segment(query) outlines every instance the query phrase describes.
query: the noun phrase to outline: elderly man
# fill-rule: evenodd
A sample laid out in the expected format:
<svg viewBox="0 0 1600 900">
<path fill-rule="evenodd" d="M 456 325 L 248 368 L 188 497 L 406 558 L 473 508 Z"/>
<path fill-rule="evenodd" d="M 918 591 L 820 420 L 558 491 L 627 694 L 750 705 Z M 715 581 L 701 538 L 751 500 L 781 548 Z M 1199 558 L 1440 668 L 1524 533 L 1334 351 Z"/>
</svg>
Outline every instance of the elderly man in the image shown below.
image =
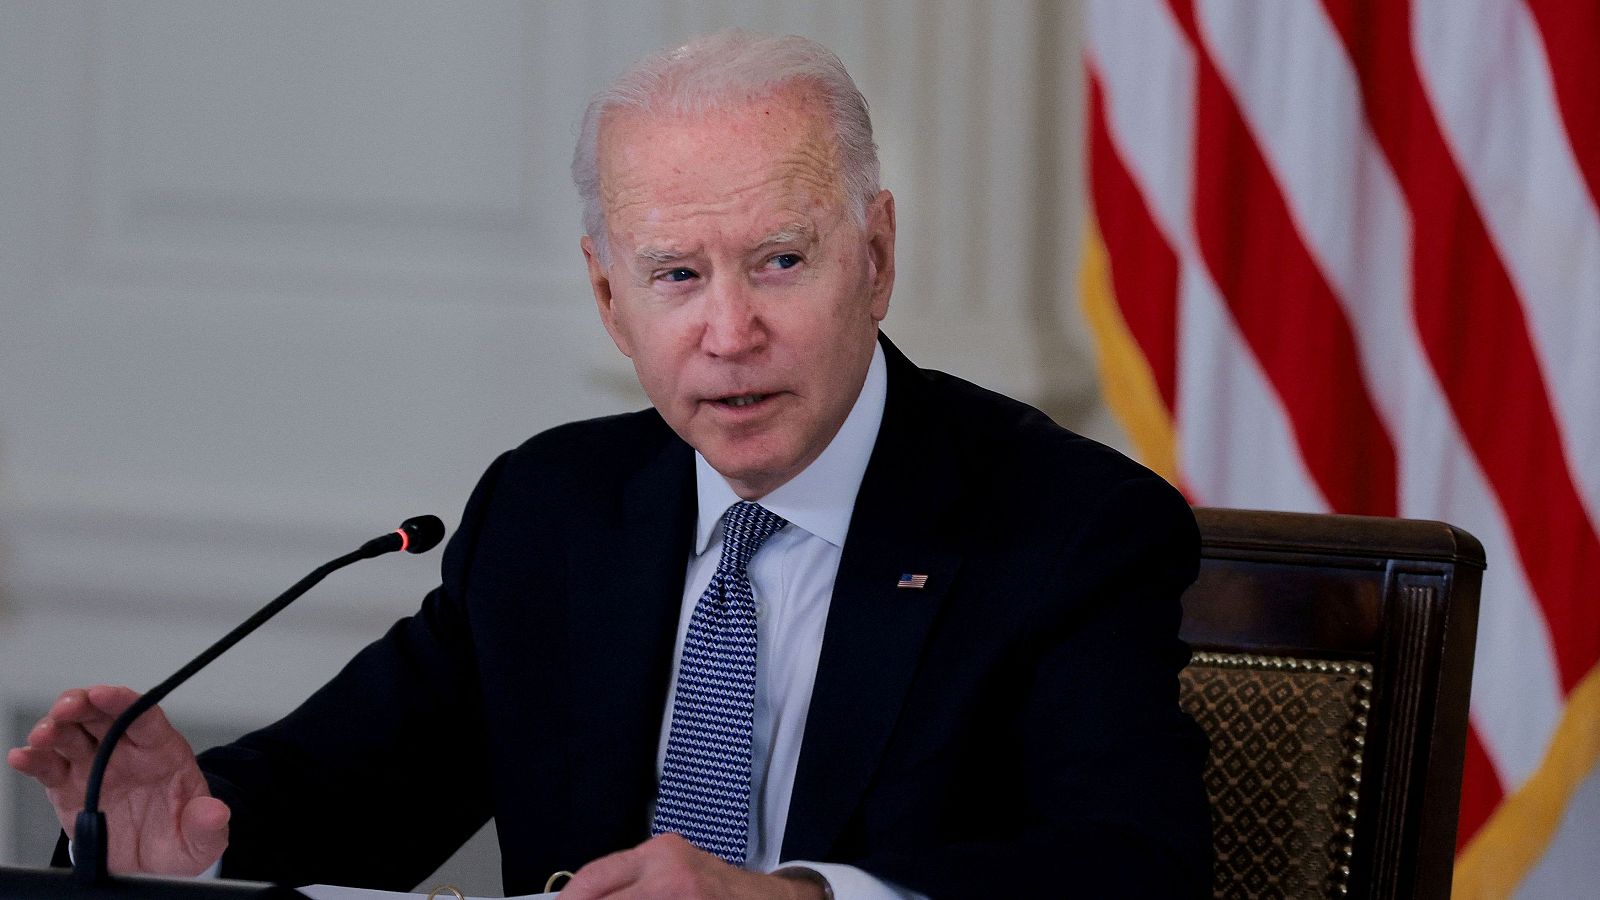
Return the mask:
<svg viewBox="0 0 1600 900">
<path fill-rule="evenodd" d="M 1199 776 L 1205 741 L 1177 707 L 1179 594 L 1196 572 L 1197 536 L 1186 504 L 1165 482 L 1113 452 L 1061 429 L 1030 408 L 910 363 L 878 332 L 894 286 L 895 200 L 880 187 L 866 104 L 835 56 L 811 41 L 729 32 L 644 60 L 589 105 L 573 169 L 587 209 L 582 247 L 603 326 L 634 366 L 654 409 L 554 428 L 499 458 L 483 477 L 444 556 L 442 587 L 287 719 L 198 758 L 156 712 L 134 728 L 107 781 L 114 870 L 196 874 L 220 860 L 224 876 L 410 887 L 491 815 L 497 820 L 507 890 L 536 891 L 553 870 L 577 870 L 563 897 L 1003 897 L 1203 894 L 1208 888 L 1210 828 Z M 88 753 L 132 693 L 104 686 L 66 692 L 9 762 L 44 783 L 65 825 L 80 805 Z"/>
</svg>

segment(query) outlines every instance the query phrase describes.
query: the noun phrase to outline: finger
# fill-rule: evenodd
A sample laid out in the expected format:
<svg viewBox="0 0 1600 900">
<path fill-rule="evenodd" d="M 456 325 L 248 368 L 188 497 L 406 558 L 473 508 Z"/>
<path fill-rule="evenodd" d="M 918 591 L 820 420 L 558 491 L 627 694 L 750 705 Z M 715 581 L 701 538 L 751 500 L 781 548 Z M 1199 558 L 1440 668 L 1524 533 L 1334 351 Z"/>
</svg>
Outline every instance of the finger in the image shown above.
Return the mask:
<svg viewBox="0 0 1600 900">
<path fill-rule="evenodd" d="M 132 722 L 124 733 L 123 739 L 138 747 L 152 747 L 171 740 L 180 735 L 159 707 L 152 707 Z M 92 704 L 113 719 L 127 710 L 142 695 L 126 687 L 118 686 L 98 685 L 87 689 L 87 695 Z"/>
<path fill-rule="evenodd" d="M 45 718 L 60 721 L 80 721 L 87 717 L 101 717 L 105 716 L 88 699 L 87 689 L 75 688 L 63 692 L 52 705 Z"/>
<path fill-rule="evenodd" d="M 51 751 L 44 751 L 33 748 L 14 748 L 7 753 L 7 762 L 13 769 L 38 781 L 47 788 L 59 788 L 67 786 L 71 769 L 63 758 Z"/>
<path fill-rule="evenodd" d="M 29 734 L 29 745 L 36 749 L 51 751 L 66 759 L 67 763 L 87 764 L 96 753 L 100 742 L 76 723 L 64 723 L 47 720 L 38 724 Z"/>
<path fill-rule="evenodd" d="M 125 686 L 107 685 L 96 685 L 85 689 L 67 692 L 58 700 L 61 716 L 53 708 L 51 716 L 60 720 L 73 721 L 83 726 L 87 733 L 98 739 L 104 736 L 114 721 L 140 698 L 140 694 Z M 158 708 L 152 708 L 139 716 L 124 732 L 123 739 L 133 746 L 150 747 L 169 740 L 178 733 Z"/>
<path fill-rule="evenodd" d="M 65 692 L 56 700 L 47 714 L 46 720 L 61 723 L 73 723 L 81 726 L 89 733 L 97 738 L 105 733 L 114 719 L 114 713 L 108 713 L 90 700 L 90 689 L 73 689 Z"/>
<path fill-rule="evenodd" d="M 221 857 L 228 844 L 231 809 L 222 801 L 210 795 L 190 800 L 183 809 L 180 820 L 180 827 L 183 840 L 191 855 L 202 871 Z"/>
<path fill-rule="evenodd" d="M 111 719 L 120 715 L 139 698 L 140 694 L 125 686 L 100 684 L 85 689 L 85 694 L 91 705 L 103 715 Z"/>
<path fill-rule="evenodd" d="M 596 896 L 600 900 L 677 900 L 681 898 L 700 895 L 683 894 L 657 890 L 655 886 L 637 883 L 625 886 L 615 891 Z M 557 894 L 558 900 L 569 900 L 570 896 L 566 889 Z"/>
<path fill-rule="evenodd" d="M 638 881 L 641 870 L 639 855 L 635 850 L 624 850 L 599 858 L 582 867 L 568 882 L 558 896 L 563 900 L 593 900 L 610 897 Z"/>
<path fill-rule="evenodd" d="M 124 734 L 124 739 L 135 746 L 143 748 L 157 747 L 182 736 L 159 707 L 152 707 L 140 715 L 130 724 Z"/>
<path fill-rule="evenodd" d="M 711 857 L 711 855 L 693 845 L 687 838 L 676 832 L 668 831 L 652 837 L 636 848 L 643 853 L 651 855 L 658 854 L 663 854 Z"/>
</svg>

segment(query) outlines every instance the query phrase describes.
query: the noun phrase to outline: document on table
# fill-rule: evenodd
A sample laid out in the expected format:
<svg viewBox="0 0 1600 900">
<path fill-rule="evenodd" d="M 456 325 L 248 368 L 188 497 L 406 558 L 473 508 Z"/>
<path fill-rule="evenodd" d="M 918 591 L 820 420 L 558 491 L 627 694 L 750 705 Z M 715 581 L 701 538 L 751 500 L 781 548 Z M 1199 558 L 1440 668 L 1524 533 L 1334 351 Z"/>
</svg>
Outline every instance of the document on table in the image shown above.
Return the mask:
<svg viewBox="0 0 1600 900">
<path fill-rule="evenodd" d="M 318 884 L 301 887 L 296 890 L 313 900 L 423 900 L 428 897 L 428 893 L 408 893 Z M 508 897 L 506 900 L 554 900 L 557 896 L 556 892 Z M 447 889 L 438 892 L 435 896 L 436 900 L 454 900 L 455 894 Z M 467 897 L 466 900 L 480 900 L 480 898 Z"/>
</svg>

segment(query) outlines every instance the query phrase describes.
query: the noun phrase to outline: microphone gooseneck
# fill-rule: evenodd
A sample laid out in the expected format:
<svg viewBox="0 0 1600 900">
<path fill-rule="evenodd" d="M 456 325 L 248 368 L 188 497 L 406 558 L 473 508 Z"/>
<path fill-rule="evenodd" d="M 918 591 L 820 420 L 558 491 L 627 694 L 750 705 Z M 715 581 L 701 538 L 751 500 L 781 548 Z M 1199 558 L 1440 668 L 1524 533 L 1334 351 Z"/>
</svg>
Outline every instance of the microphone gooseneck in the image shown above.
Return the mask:
<svg viewBox="0 0 1600 900">
<path fill-rule="evenodd" d="M 333 572 L 358 561 L 401 550 L 420 554 L 437 545 L 444 535 L 444 526 L 437 516 L 427 515 L 408 519 L 396 530 L 367 542 L 358 549 L 328 562 L 314 570 L 165 680 L 145 693 L 115 719 L 100 742 L 88 776 L 84 805 L 75 822 L 73 870 L 77 880 L 87 883 L 102 883 L 108 877 L 107 854 L 109 841 L 104 813 L 98 809 L 105 771 L 113 749 L 132 723 L 183 683 Z"/>
</svg>

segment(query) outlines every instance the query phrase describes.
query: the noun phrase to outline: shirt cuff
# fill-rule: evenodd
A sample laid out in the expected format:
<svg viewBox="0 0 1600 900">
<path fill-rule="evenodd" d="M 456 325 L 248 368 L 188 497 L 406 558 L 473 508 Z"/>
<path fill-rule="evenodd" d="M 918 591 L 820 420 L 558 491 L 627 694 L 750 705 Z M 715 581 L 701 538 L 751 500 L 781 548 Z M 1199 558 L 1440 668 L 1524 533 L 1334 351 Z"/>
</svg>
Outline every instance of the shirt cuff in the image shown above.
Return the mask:
<svg viewBox="0 0 1600 900">
<path fill-rule="evenodd" d="M 827 883 L 835 900 L 929 900 L 926 896 L 898 886 L 886 880 L 880 879 L 856 867 L 842 864 L 805 861 L 801 860 L 781 863 L 778 868 L 802 868 L 818 873 Z"/>
</svg>

